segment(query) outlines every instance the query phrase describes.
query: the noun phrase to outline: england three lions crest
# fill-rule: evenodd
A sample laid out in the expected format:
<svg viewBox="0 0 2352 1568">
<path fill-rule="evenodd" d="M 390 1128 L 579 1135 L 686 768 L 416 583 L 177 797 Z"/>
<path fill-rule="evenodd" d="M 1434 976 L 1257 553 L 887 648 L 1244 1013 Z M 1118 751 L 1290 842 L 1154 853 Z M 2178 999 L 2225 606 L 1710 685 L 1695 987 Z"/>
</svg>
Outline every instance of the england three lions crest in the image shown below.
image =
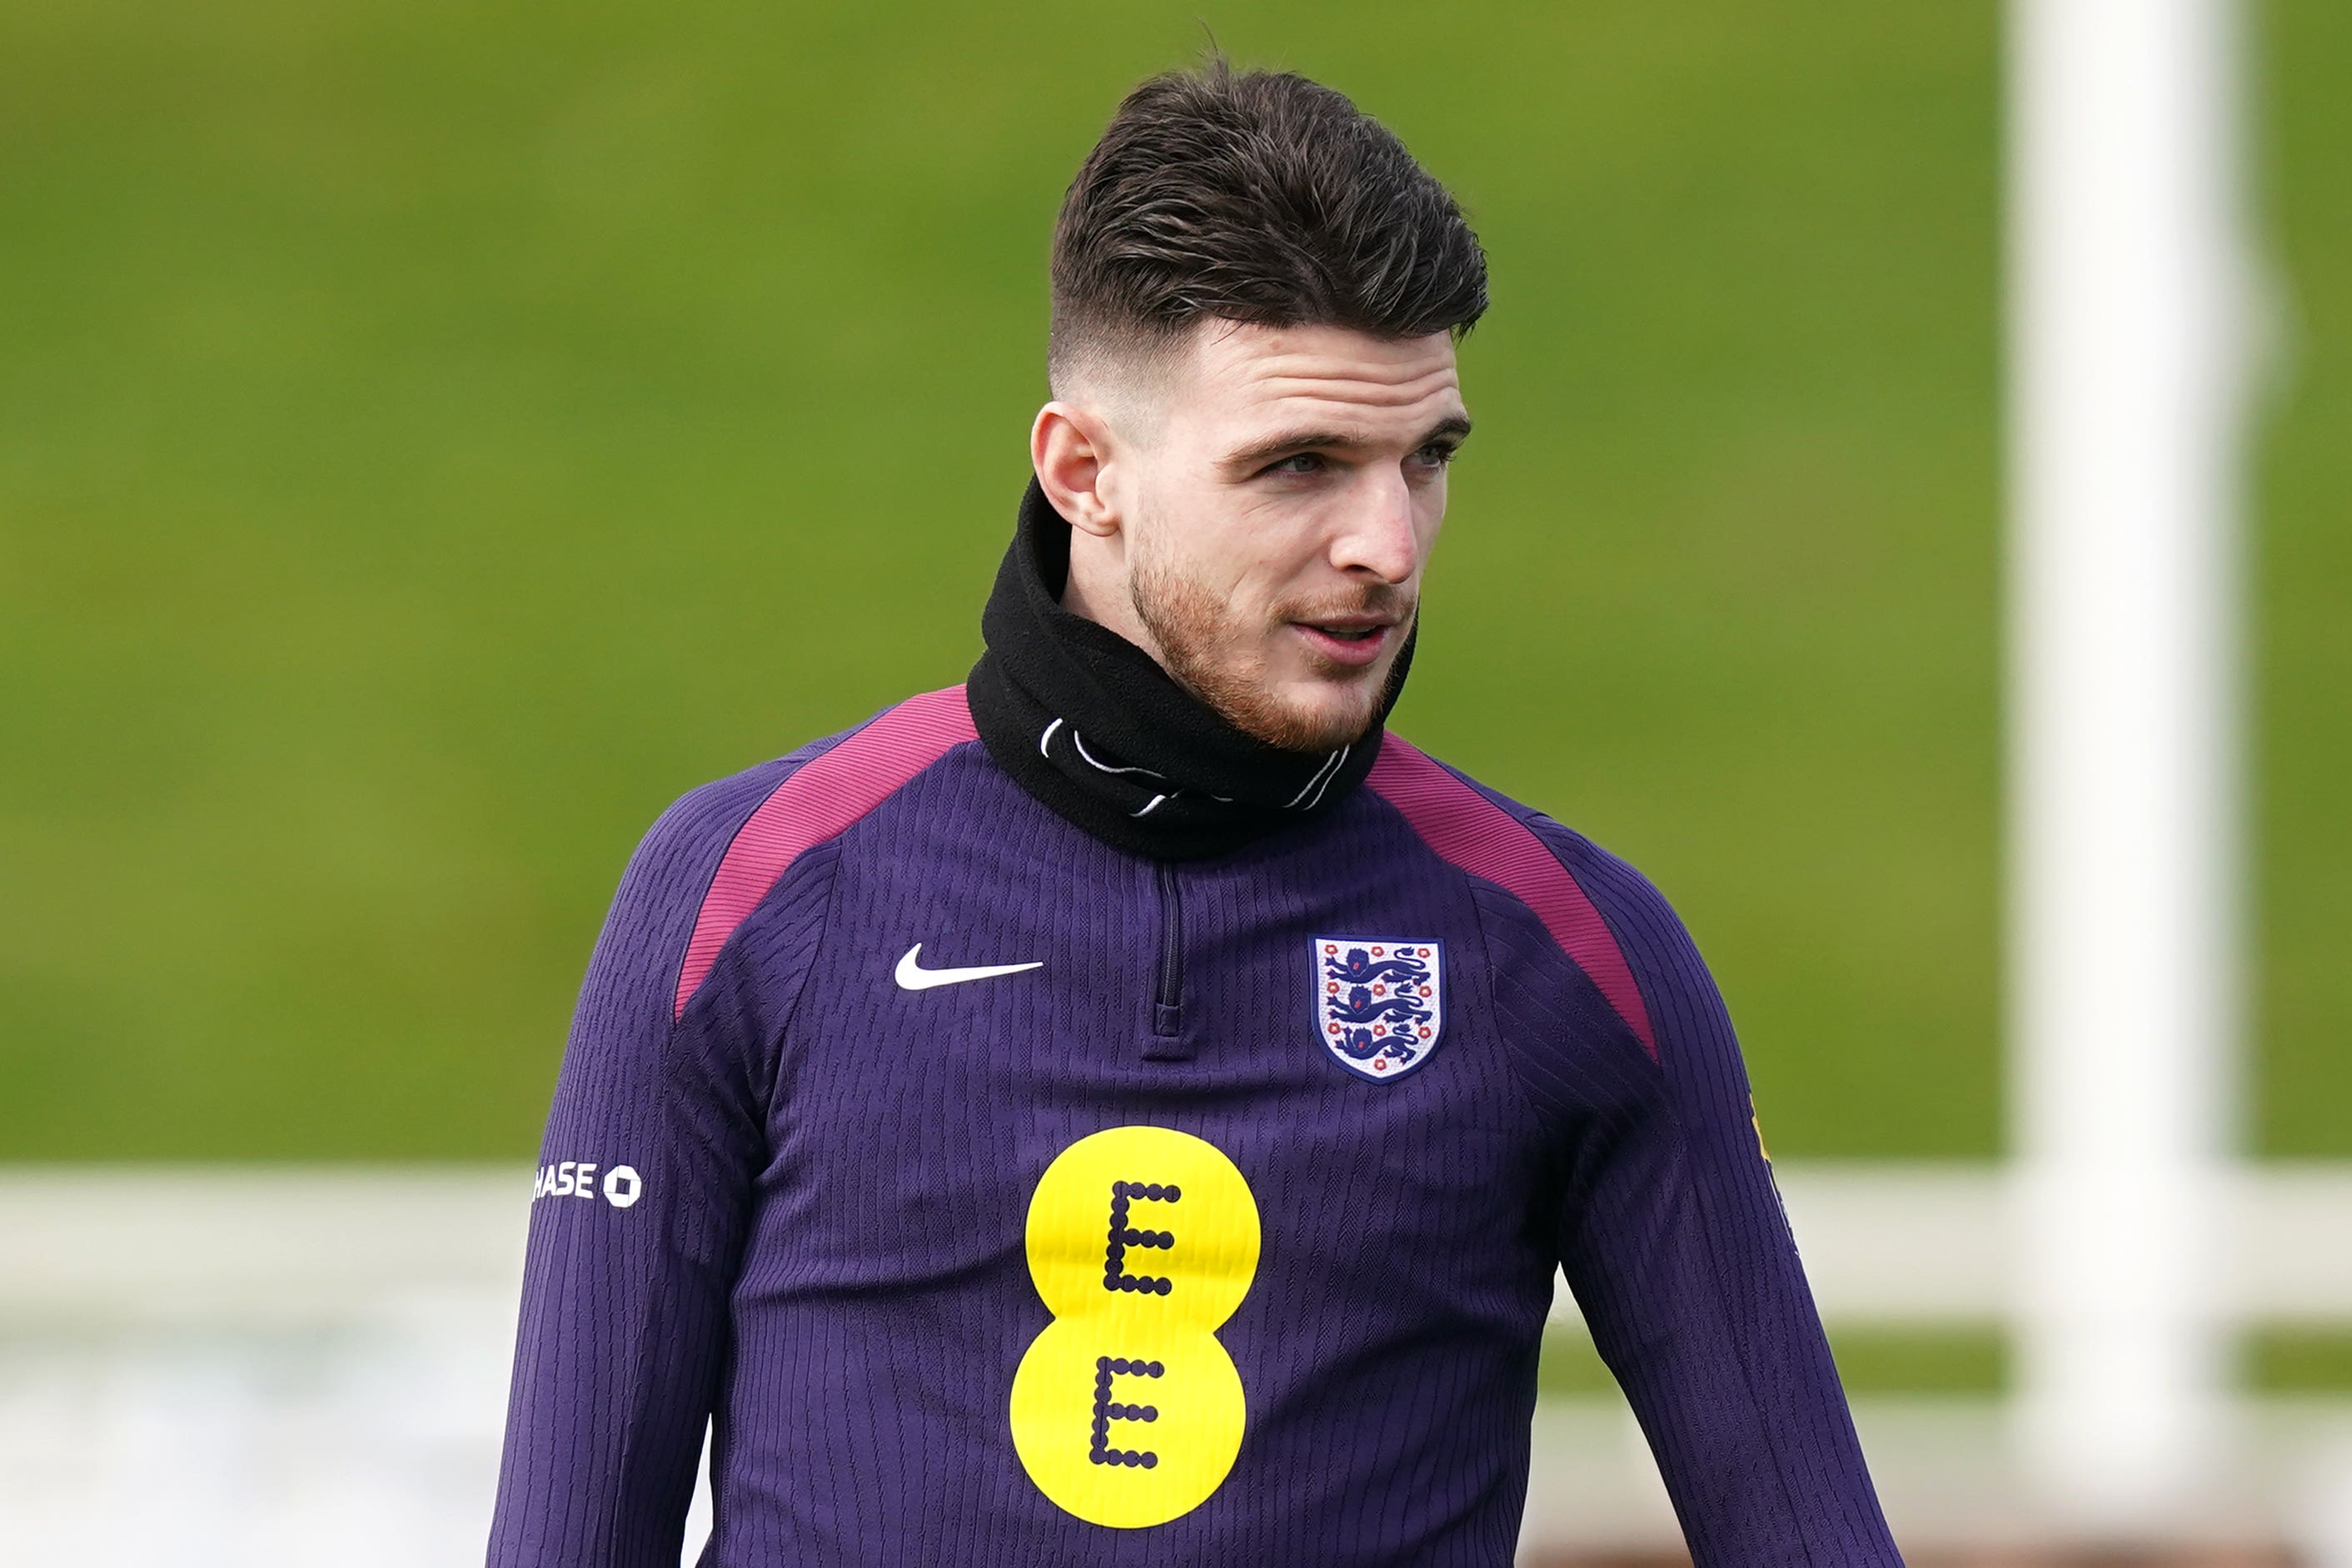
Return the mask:
<svg viewBox="0 0 2352 1568">
<path fill-rule="evenodd" d="M 1420 1066 L 1437 1047 L 1444 1024 L 1442 946 L 1440 942 L 1321 936 L 1311 940 L 1315 1022 L 1318 1038 L 1342 1067 L 1376 1082 L 1394 1079 Z"/>
</svg>

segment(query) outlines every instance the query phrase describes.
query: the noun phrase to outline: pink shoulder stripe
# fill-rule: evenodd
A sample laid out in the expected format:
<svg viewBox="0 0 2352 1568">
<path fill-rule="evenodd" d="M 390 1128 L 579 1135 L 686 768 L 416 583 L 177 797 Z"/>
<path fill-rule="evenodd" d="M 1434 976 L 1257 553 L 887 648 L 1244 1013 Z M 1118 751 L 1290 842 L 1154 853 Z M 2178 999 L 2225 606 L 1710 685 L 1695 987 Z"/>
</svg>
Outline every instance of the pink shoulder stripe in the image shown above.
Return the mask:
<svg viewBox="0 0 2352 1568">
<path fill-rule="evenodd" d="M 675 1019 L 709 972 L 721 947 L 801 853 L 842 833 L 954 746 L 977 737 L 962 685 L 911 697 L 882 714 L 827 751 L 799 768 L 758 807 L 731 840 L 699 907 L 679 976 L 674 1008 Z"/>
<path fill-rule="evenodd" d="M 1658 1051 L 1649 1014 L 1623 952 L 1601 915 L 1571 874 L 1528 826 L 1400 737 L 1389 734 L 1367 779 L 1372 789 L 1399 810 L 1434 852 L 1465 871 L 1502 886 L 1529 906 L 1571 961 L 1586 973 L 1654 1060 Z"/>
</svg>

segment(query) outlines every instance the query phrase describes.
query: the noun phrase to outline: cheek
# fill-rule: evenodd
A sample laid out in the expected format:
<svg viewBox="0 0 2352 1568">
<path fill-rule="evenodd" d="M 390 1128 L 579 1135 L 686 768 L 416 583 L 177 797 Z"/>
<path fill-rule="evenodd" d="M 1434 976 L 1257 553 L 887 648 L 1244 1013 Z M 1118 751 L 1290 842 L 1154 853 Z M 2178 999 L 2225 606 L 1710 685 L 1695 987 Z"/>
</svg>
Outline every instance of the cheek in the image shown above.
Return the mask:
<svg viewBox="0 0 2352 1568">
<path fill-rule="evenodd" d="M 1329 600 L 1333 590 L 1332 576 L 1319 549 L 1307 549 L 1272 554 L 1262 551 L 1251 559 L 1245 574 L 1231 590 L 1231 614 L 1248 622 L 1253 630 L 1268 636 L 1279 631 L 1287 612 L 1301 605 Z"/>
<path fill-rule="evenodd" d="M 1447 476 L 1442 472 L 1416 496 L 1414 503 L 1414 530 L 1417 552 L 1423 564 L 1428 560 L 1442 528 L 1447 502 Z"/>
<path fill-rule="evenodd" d="M 1258 618 L 1270 605 L 1281 600 L 1305 573 L 1306 563 L 1289 548 L 1290 533 L 1284 518 L 1259 511 L 1237 510 L 1226 515 L 1202 513 L 1182 541 L 1181 563 L 1189 579 L 1217 597 L 1226 619 L 1244 621 Z"/>
</svg>

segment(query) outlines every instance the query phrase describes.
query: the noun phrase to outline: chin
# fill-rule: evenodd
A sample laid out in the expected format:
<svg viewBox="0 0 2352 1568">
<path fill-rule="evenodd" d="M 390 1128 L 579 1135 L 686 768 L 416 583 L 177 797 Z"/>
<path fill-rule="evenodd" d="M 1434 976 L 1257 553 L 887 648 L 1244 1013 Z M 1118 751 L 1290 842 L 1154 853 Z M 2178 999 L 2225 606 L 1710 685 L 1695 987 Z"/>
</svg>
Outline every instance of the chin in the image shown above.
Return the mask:
<svg viewBox="0 0 2352 1568">
<path fill-rule="evenodd" d="M 1327 680 L 1303 684 L 1308 688 L 1265 691 L 1246 719 L 1230 714 L 1239 727 L 1277 747 L 1303 752 L 1327 752 L 1362 739 L 1377 710 L 1381 684 L 1377 680 L 1352 679 L 1343 685 Z"/>
<path fill-rule="evenodd" d="M 1171 674 L 1236 728 L 1277 748 L 1308 754 L 1324 754 L 1362 738 L 1380 709 L 1394 664 L 1392 656 L 1368 669 L 1309 668 L 1294 664 L 1277 675 L 1264 667 L 1199 657 L 1191 646 L 1162 637 Z"/>
</svg>

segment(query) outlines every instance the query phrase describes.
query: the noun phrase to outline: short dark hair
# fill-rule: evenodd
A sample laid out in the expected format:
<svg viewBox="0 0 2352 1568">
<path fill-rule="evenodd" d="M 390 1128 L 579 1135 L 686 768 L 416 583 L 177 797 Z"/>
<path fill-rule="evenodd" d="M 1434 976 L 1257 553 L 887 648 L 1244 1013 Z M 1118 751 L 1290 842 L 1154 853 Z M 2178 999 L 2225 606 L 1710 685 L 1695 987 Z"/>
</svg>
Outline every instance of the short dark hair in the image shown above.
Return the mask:
<svg viewBox="0 0 2352 1568">
<path fill-rule="evenodd" d="M 1164 73 L 1141 83 L 1124 100 L 1068 188 L 1054 236 L 1049 371 L 1058 389 L 1082 359 L 1162 346 L 1204 316 L 1267 326 L 1336 325 L 1393 339 L 1468 331 L 1488 304 L 1484 251 L 1453 196 L 1389 131 L 1339 91 L 1292 73 L 1235 69 L 1213 53 L 1198 70 Z"/>
</svg>

